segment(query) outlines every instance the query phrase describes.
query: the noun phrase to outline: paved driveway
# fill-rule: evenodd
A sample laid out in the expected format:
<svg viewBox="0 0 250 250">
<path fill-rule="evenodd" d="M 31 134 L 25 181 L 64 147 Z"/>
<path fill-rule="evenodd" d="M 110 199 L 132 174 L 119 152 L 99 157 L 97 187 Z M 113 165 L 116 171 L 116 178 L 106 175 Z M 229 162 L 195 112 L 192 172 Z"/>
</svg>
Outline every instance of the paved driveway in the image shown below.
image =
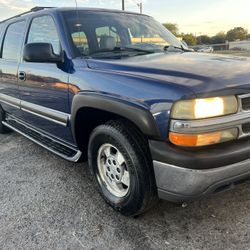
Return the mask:
<svg viewBox="0 0 250 250">
<path fill-rule="evenodd" d="M 0 249 L 217 249 L 250 249 L 250 184 L 243 185 L 236 190 L 189 204 L 186 208 L 166 202 L 161 201 L 158 206 L 146 214 L 136 219 L 126 218 L 114 212 L 110 207 L 105 204 L 95 189 L 93 179 L 90 175 L 86 164 L 73 164 L 65 161 L 51 154 L 45 150 L 15 133 L 6 136 L 0 135 Z"/>
</svg>

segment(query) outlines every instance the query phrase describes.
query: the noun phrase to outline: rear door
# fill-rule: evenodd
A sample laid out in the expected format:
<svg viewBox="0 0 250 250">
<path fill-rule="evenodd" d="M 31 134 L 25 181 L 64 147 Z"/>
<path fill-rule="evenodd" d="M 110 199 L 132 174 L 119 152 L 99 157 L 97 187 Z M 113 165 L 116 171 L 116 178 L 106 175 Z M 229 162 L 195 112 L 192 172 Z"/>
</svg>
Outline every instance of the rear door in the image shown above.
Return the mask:
<svg viewBox="0 0 250 250">
<path fill-rule="evenodd" d="M 5 111 L 18 117 L 22 117 L 22 113 L 20 109 L 20 99 L 18 81 L 18 67 L 20 62 L 20 58 L 21 50 L 23 42 L 25 29 L 25 24 L 26 24 L 25 20 L 21 20 L 10 24 L 4 29 L 3 36 L 3 40 L 1 48 L 0 61 L 0 101 L 2 106 Z"/>
<path fill-rule="evenodd" d="M 61 69 L 60 65 L 52 63 L 44 63 L 22 62 L 19 68 L 19 74 L 26 75 L 22 80 L 20 77 L 20 91 L 25 120 L 37 128 L 43 131 L 68 142 L 73 142 L 71 130 L 68 125 L 68 121 L 70 117 L 70 113 L 68 97 L 68 82 L 69 74 Z M 51 43 L 55 54 L 60 54 L 62 51 L 59 35 L 55 22 L 52 16 L 49 15 L 35 16 L 31 21 L 28 33 L 26 39 L 26 44 L 33 43 Z"/>
</svg>

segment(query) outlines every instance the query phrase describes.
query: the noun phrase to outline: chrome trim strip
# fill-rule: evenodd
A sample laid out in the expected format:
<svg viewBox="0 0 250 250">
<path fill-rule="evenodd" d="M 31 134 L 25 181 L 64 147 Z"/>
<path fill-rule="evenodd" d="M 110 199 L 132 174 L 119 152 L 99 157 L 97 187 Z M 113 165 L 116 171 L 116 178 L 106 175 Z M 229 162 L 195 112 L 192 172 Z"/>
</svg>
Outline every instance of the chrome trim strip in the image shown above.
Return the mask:
<svg viewBox="0 0 250 250">
<path fill-rule="evenodd" d="M 21 100 L 16 98 L 12 97 L 11 96 L 0 93 L 0 102 L 2 102 L 18 109 L 20 109 L 20 106 Z"/>
<path fill-rule="evenodd" d="M 32 141 L 42 147 L 53 153 L 66 160 L 73 162 L 77 162 L 80 158 L 82 154 L 82 152 L 62 143 L 44 134 L 42 134 L 45 137 L 58 143 L 59 144 L 63 145 L 71 149 L 76 151 L 76 155 L 73 157 L 68 157 L 50 148 L 40 142 L 36 140 L 30 136 L 22 132 L 16 128 L 12 126 L 6 122 L 2 121 L 3 125 L 9 128 L 22 135 L 28 139 Z M 35 130 L 25 124 L 22 123 L 16 120 L 15 121 L 25 126 L 29 129 L 35 131 Z M 42 133 L 38 132 L 39 133 L 41 134 Z"/>
<path fill-rule="evenodd" d="M 2 102 L 29 113 L 39 117 L 50 121 L 66 127 L 71 119 L 71 115 L 58 111 L 48 108 L 18 99 L 7 95 L 3 94 L 0 93 L 0 102 Z"/>
<path fill-rule="evenodd" d="M 243 95 L 242 95 L 237 96 L 241 99 L 247 98 L 250 97 L 250 94 L 245 94 Z"/>
<path fill-rule="evenodd" d="M 53 110 L 49 108 L 46 108 L 42 106 L 31 103 L 25 101 L 21 101 L 21 109 L 32 114 L 48 120 L 53 121 L 61 125 L 67 126 L 68 124 L 69 119 L 69 115 L 65 113 L 58 111 Z"/>
<path fill-rule="evenodd" d="M 205 119 L 201 120 L 183 121 L 185 120 L 172 120 L 170 124 L 170 131 L 180 133 L 188 133 L 192 134 L 199 133 L 203 133 L 217 131 L 222 129 L 226 129 L 241 126 L 241 125 L 246 123 L 250 123 L 250 111 L 246 112 L 243 112 L 232 115 L 222 117 Z"/>
<path fill-rule="evenodd" d="M 22 110 L 28 113 L 32 114 L 36 116 L 50 121 L 66 127 L 67 127 L 67 124 L 63 122 L 58 121 L 56 120 L 43 115 L 41 115 L 35 112 L 31 111 L 27 109 L 22 108 Z"/>
<path fill-rule="evenodd" d="M 244 94 L 246 95 L 242 95 L 238 96 L 239 106 L 239 112 L 250 112 L 250 110 L 244 110 L 242 104 L 242 100 L 246 98 L 250 98 L 250 94 Z"/>
</svg>

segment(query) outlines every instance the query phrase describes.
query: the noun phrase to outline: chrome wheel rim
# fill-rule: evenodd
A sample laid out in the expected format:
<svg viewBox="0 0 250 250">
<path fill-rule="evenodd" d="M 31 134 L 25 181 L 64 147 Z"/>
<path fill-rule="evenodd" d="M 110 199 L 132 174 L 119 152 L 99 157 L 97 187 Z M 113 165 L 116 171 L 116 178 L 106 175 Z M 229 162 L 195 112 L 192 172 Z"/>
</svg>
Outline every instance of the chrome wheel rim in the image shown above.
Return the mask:
<svg viewBox="0 0 250 250">
<path fill-rule="evenodd" d="M 115 196 L 120 198 L 124 197 L 128 193 L 130 185 L 130 177 L 129 173 L 125 159 L 123 155 L 117 148 L 110 144 L 103 144 L 98 151 L 97 163 L 99 174 L 98 179 L 99 183 L 104 183 L 109 192 Z"/>
</svg>

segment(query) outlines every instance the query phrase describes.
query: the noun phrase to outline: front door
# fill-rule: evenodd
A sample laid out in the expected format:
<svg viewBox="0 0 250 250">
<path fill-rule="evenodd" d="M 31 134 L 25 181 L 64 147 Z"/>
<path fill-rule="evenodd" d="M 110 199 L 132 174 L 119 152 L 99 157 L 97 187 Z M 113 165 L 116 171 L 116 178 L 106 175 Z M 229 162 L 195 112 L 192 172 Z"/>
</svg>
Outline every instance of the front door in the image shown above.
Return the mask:
<svg viewBox="0 0 250 250">
<path fill-rule="evenodd" d="M 2 49 L 2 55 L 0 59 L 0 102 L 2 106 L 5 111 L 16 116 L 20 118 L 22 117 L 22 113 L 20 107 L 20 99 L 18 81 L 18 71 L 20 56 L 21 49 L 24 36 L 25 22 L 26 21 L 22 20 L 11 24 L 7 27 L 4 37 Z"/>
<path fill-rule="evenodd" d="M 20 80 L 20 91 L 25 120 L 35 127 L 70 143 L 73 143 L 72 133 L 69 124 L 70 113 L 68 97 L 68 73 L 60 69 L 57 64 L 49 63 L 41 63 L 21 62 L 19 69 L 19 74 L 23 74 L 24 78 Z M 32 20 L 27 38 L 27 43 L 51 43 L 55 54 L 61 54 L 61 47 L 59 38 L 55 23 L 51 16 L 45 15 L 47 16 L 42 16 L 36 17 Z"/>
</svg>

